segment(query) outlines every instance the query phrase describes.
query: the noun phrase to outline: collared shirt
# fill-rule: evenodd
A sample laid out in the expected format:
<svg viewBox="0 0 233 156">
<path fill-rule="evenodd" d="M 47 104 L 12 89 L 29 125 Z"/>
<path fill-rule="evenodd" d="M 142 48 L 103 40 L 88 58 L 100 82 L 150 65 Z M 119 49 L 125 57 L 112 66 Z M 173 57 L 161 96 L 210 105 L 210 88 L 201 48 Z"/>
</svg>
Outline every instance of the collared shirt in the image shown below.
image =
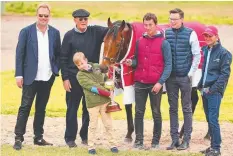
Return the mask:
<svg viewBox="0 0 233 156">
<path fill-rule="evenodd" d="M 206 85 L 205 84 L 206 79 L 208 71 L 208 68 L 210 56 L 212 49 L 211 47 L 208 51 L 208 53 L 206 63 L 204 74 L 202 86 Z"/>
<path fill-rule="evenodd" d="M 201 60 L 201 55 L 200 50 L 201 50 L 198 39 L 197 35 L 195 31 L 192 31 L 191 35 L 190 33 L 190 38 L 189 42 L 190 44 L 193 57 L 192 65 L 190 70 L 188 74 L 188 76 L 193 76 L 193 75 L 196 71 L 198 68 L 199 64 Z"/>
<path fill-rule="evenodd" d="M 40 31 L 38 27 L 37 26 L 37 31 L 38 49 L 38 67 L 37 74 L 35 80 L 40 81 L 48 81 L 52 75 L 51 65 L 50 63 L 49 50 L 49 46 L 48 29 L 49 29 L 48 26 L 44 34 Z"/>
<path fill-rule="evenodd" d="M 86 32 L 87 28 L 82 32 L 81 32 L 75 25 L 74 30 L 79 33 L 83 33 Z"/>
</svg>

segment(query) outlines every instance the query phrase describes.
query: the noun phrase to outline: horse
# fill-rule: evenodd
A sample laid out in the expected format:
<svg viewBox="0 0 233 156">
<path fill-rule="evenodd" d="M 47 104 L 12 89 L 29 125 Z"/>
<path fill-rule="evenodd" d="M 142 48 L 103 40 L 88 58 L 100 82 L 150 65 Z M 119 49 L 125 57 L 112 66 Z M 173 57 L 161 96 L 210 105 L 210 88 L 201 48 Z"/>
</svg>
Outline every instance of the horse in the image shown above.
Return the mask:
<svg viewBox="0 0 233 156">
<path fill-rule="evenodd" d="M 134 85 L 133 74 L 133 68 L 126 65 L 124 63 L 126 59 L 130 59 L 134 57 L 135 48 L 136 42 L 142 35 L 145 31 L 143 24 L 139 22 L 129 23 L 123 20 L 112 23 L 109 17 L 107 23 L 109 29 L 107 33 L 104 38 L 104 46 L 102 59 L 100 64 L 107 66 L 114 66 L 121 70 L 115 73 L 117 80 L 121 82 L 121 86 L 124 92 L 123 101 L 125 105 L 126 114 L 127 118 L 127 128 L 128 130 L 124 141 L 132 142 L 132 134 L 134 130 L 133 118 L 132 115 L 132 103 L 135 102 L 134 95 L 134 90 L 133 83 Z M 196 32 L 199 40 L 200 46 L 206 45 L 205 44 L 202 34 L 205 28 L 205 25 L 198 22 L 184 22 L 184 26 L 191 28 Z M 157 25 L 158 29 L 163 32 L 171 26 L 168 24 L 161 25 Z M 111 70 L 109 70 L 109 71 L 111 75 Z"/>
</svg>

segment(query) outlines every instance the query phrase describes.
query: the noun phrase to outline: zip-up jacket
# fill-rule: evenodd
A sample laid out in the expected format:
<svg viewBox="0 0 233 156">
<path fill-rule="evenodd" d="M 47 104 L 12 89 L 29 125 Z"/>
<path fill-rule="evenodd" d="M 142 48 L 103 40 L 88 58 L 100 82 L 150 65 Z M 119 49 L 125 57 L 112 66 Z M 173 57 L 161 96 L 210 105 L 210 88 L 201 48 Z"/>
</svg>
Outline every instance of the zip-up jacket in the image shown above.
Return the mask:
<svg viewBox="0 0 233 156">
<path fill-rule="evenodd" d="M 202 49 L 204 53 L 204 62 L 202 70 L 202 77 L 198 85 L 198 88 L 204 88 L 209 87 L 210 94 L 211 93 L 220 92 L 223 96 L 230 74 L 231 70 L 230 68 L 232 61 L 232 55 L 228 50 L 223 47 L 222 47 L 221 43 L 217 43 L 217 44 L 213 46 L 212 50 L 210 52 L 209 62 L 208 65 L 206 79 L 204 85 L 203 83 L 203 79 L 204 77 L 207 60 L 208 53 L 209 51 L 208 46 L 204 46 Z"/>
</svg>

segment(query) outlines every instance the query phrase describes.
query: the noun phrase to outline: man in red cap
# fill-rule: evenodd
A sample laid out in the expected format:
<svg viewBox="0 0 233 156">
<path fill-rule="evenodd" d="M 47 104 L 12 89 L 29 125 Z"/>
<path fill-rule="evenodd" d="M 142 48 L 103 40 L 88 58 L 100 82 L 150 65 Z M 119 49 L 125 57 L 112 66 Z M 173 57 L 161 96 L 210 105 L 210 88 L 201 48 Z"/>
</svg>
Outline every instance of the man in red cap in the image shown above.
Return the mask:
<svg viewBox="0 0 233 156">
<path fill-rule="evenodd" d="M 221 137 L 219 124 L 218 120 L 221 101 L 222 98 L 229 79 L 231 69 L 230 68 L 232 60 L 232 54 L 226 49 L 222 46 L 220 42 L 217 28 L 213 26 L 208 26 L 203 33 L 204 38 L 207 45 L 202 48 L 204 55 L 204 60 L 202 77 L 198 85 L 201 92 L 203 101 L 203 105 L 206 117 L 210 130 L 211 142 L 211 146 L 205 150 L 201 152 L 207 156 L 219 156 L 221 155 L 220 151 Z"/>
</svg>

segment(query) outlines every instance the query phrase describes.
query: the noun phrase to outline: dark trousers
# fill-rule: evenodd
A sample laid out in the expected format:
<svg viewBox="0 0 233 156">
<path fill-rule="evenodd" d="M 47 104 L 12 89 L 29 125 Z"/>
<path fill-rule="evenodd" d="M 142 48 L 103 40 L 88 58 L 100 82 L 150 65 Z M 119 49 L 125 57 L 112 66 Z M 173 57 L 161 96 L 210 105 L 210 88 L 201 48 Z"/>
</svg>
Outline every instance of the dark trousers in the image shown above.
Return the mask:
<svg viewBox="0 0 233 156">
<path fill-rule="evenodd" d="M 44 123 L 46 106 L 49 99 L 50 93 L 50 91 L 55 79 L 56 78 L 53 74 L 49 80 L 50 81 L 35 81 L 30 85 L 23 85 L 21 103 L 18 112 L 17 120 L 15 128 L 15 140 L 19 140 L 24 141 L 24 139 L 23 135 L 25 134 L 26 130 L 26 126 L 31 108 L 34 99 L 36 94 L 35 109 L 35 113 L 33 125 L 34 132 L 35 138 L 33 139 L 42 139 L 44 131 L 43 127 Z"/>
<path fill-rule="evenodd" d="M 89 115 L 86 107 L 86 103 L 82 87 L 80 85 L 75 76 L 70 76 L 69 78 L 71 85 L 71 92 L 66 92 L 66 102 L 67 106 L 66 119 L 66 125 L 65 136 L 64 138 L 66 142 L 73 141 L 77 140 L 76 139 L 77 132 L 78 128 L 77 113 L 81 99 L 82 99 L 82 113 L 83 111 L 82 118 L 82 126 L 80 130 L 80 136 L 82 140 L 87 140 L 88 138 L 88 133 L 89 119 Z M 83 96 L 83 100 L 82 98 Z"/>
<path fill-rule="evenodd" d="M 203 101 L 203 105 L 206 117 L 210 131 L 211 143 L 211 148 L 215 149 L 216 150 L 220 151 L 221 137 L 220 128 L 218 119 L 219 117 L 219 113 L 222 96 L 220 93 L 206 94 L 205 92 L 202 97 Z"/>
<path fill-rule="evenodd" d="M 144 116 L 146 107 L 146 103 L 148 95 L 149 95 L 152 114 L 154 122 L 153 133 L 152 144 L 159 144 L 160 139 L 161 135 L 162 123 L 162 119 L 160 110 L 161 98 L 162 92 L 162 88 L 158 94 L 151 92 L 151 91 L 154 85 L 155 84 L 145 84 L 138 82 L 136 82 L 135 85 L 135 100 L 136 104 L 135 109 L 135 125 L 136 141 L 141 141 L 139 142 L 143 143 L 144 133 Z"/>
<path fill-rule="evenodd" d="M 197 91 L 197 88 L 195 87 L 193 87 L 191 93 L 192 108 L 192 114 L 194 114 L 196 107 L 197 104 L 199 99 Z M 180 132 L 180 136 L 183 136 L 184 130 L 184 123 L 183 125 Z"/>
<path fill-rule="evenodd" d="M 183 140 L 189 142 L 190 138 L 191 138 L 192 126 L 192 110 L 191 105 L 192 107 L 191 100 L 191 84 L 190 80 L 188 76 L 182 77 L 180 77 L 170 76 L 166 82 L 166 86 L 168 95 L 168 100 L 170 107 L 169 111 L 170 115 L 170 133 L 173 141 L 177 141 L 179 138 L 179 134 L 178 130 L 179 126 L 178 117 L 178 107 L 179 89 L 181 92 L 181 98 L 182 108 L 184 119 L 184 136 Z"/>
</svg>

